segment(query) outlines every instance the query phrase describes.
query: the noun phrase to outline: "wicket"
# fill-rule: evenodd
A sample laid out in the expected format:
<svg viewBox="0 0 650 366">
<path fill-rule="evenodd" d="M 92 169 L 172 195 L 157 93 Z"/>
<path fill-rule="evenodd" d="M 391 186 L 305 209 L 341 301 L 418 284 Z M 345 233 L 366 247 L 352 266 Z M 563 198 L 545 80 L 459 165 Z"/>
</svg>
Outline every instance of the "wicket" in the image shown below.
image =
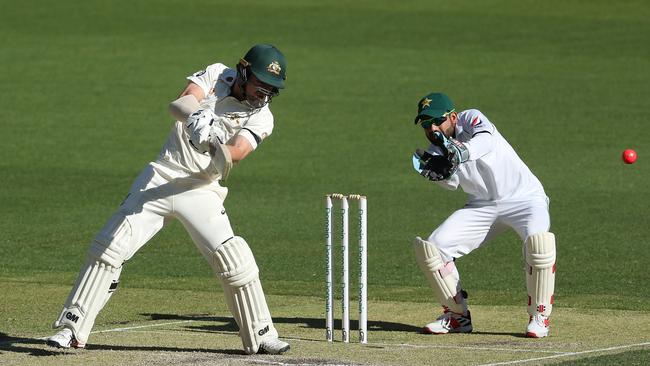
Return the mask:
<svg viewBox="0 0 650 366">
<path fill-rule="evenodd" d="M 359 300 L 359 343 L 367 343 L 367 198 L 362 195 L 346 195 L 335 193 L 326 195 L 326 224 L 325 228 L 326 248 L 326 338 L 329 343 L 333 341 L 334 322 L 333 303 L 333 257 L 332 248 L 333 242 L 332 235 L 333 229 L 332 220 L 333 212 L 332 200 L 341 200 L 341 235 L 341 260 L 342 264 L 341 273 L 342 309 L 342 339 L 343 343 L 349 343 L 350 320 L 349 315 L 349 260 L 348 256 L 349 212 L 348 199 L 358 200 L 358 224 L 359 256 L 358 260 L 359 268 Z"/>
</svg>

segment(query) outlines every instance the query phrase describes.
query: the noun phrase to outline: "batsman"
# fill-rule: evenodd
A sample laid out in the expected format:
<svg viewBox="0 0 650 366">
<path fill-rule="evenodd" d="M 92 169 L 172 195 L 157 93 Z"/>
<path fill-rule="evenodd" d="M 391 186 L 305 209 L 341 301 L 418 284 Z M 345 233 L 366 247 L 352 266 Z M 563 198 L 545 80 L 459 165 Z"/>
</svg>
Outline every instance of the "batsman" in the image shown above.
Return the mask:
<svg viewBox="0 0 650 366">
<path fill-rule="evenodd" d="M 466 293 L 462 288 L 455 260 L 488 243 L 491 239 L 511 227 L 522 240 L 527 290 L 527 307 L 529 318 L 525 336 L 535 338 L 547 337 L 549 333 L 549 320 L 554 300 L 555 266 L 556 257 L 555 236 L 550 231 L 549 200 L 540 182 L 486 116 L 474 108 L 457 112 L 450 98 L 442 93 L 430 93 L 419 101 L 415 124 L 421 127 L 430 144 L 426 151 L 417 149 L 413 157 L 413 166 L 420 175 L 449 190 L 456 190 L 459 186 L 468 195 L 467 204 L 449 217 L 425 239 L 416 236 L 414 243 L 416 259 L 443 309 L 443 314 L 422 329 L 426 334 L 470 333 L 473 328 Z"/>
<path fill-rule="evenodd" d="M 46 341 L 51 346 L 62 348 L 83 348 L 86 344 L 97 315 L 117 288 L 124 264 L 172 219 L 177 218 L 188 232 L 197 248 L 209 263 L 223 288 L 226 302 L 238 326 L 244 351 L 249 354 L 261 353 L 282 354 L 291 347 L 279 338 L 271 317 L 260 281 L 258 266 L 246 240 L 234 234 L 223 204 L 229 189 L 219 183 L 227 179 L 232 168 L 255 150 L 273 131 L 274 119 L 268 105 L 285 85 L 286 63 L 284 55 L 273 45 L 260 44 L 252 47 L 233 69 L 218 62 L 188 77 L 189 82 L 178 98 L 170 103 L 170 111 L 175 120 L 170 133 L 157 159 L 146 166 L 134 182 L 124 202 L 92 241 L 84 265 L 54 326 L 62 329 Z"/>
</svg>

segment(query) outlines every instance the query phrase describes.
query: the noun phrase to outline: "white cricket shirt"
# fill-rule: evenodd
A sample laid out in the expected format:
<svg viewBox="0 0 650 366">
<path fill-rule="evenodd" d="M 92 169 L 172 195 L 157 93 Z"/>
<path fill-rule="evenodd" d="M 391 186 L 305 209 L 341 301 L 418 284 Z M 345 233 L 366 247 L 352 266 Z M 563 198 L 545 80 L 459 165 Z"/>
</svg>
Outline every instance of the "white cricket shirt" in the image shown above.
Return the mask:
<svg viewBox="0 0 650 366">
<path fill-rule="evenodd" d="M 249 141 L 254 149 L 257 148 L 258 144 L 272 133 L 274 122 L 272 113 L 267 105 L 258 110 L 254 111 L 230 95 L 231 87 L 236 79 L 236 70 L 219 63 L 215 63 L 202 70 L 191 75 L 186 78 L 203 89 L 205 98 L 199 102 L 202 108 L 211 108 L 217 116 L 225 117 L 225 123 L 221 128 L 225 131 L 226 141 L 236 135 L 241 135 Z M 185 121 L 177 121 L 173 126 L 170 134 L 160 153 L 158 160 L 153 164 L 159 168 L 162 167 L 172 178 L 194 175 L 204 175 L 211 159 L 208 153 L 203 154 L 197 151 L 189 142 L 188 134 L 184 126 Z M 168 172 L 169 168 L 176 172 Z"/>
<path fill-rule="evenodd" d="M 458 113 L 458 120 L 455 130 L 457 140 L 463 143 L 468 147 L 470 154 L 470 160 L 460 165 L 456 173 L 447 180 L 436 182 L 440 185 L 454 191 L 459 185 L 466 194 L 467 192 L 469 202 L 492 201 L 498 201 L 516 199 L 524 199 L 534 196 L 546 197 L 542 184 L 519 157 L 511 146 L 488 119 L 479 110 L 469 109 Z M 440 148 L 431 144 L 427 150 L 433 154 L 442 154 Z"/>
</svg>

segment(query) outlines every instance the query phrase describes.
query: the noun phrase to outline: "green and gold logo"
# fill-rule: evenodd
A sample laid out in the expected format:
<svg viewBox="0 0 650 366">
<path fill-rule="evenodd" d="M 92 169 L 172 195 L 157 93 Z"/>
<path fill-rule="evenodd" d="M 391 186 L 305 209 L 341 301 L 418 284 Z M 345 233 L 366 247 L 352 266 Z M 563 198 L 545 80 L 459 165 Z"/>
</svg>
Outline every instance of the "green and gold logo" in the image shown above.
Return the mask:
<svg viewBox="0 0 650 366">
<path fill-rule="evenodd" d="M 279 76 L 281 71 L 281 67 L 279 63 L 276 61 L 274 61 L 267 66 L 267 71 L 274 74 Z"/>
</svg>

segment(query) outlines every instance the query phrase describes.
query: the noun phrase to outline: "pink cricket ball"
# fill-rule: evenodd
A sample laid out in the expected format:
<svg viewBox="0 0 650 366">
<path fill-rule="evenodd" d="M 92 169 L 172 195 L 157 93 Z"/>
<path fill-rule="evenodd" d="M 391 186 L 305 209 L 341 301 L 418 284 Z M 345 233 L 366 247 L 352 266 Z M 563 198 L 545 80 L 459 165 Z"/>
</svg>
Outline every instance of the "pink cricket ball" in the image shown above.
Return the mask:
<svg viewBox="0 0 650 366">
<path fill-rule="evenodd" d="M 623 151 L 622 157 L 623 161 L 627 164 L 631 164 L 635 162 L 637 159 L 637 154 L 635 150 L 631 149 L 627 149 Z"/>
</svg>

